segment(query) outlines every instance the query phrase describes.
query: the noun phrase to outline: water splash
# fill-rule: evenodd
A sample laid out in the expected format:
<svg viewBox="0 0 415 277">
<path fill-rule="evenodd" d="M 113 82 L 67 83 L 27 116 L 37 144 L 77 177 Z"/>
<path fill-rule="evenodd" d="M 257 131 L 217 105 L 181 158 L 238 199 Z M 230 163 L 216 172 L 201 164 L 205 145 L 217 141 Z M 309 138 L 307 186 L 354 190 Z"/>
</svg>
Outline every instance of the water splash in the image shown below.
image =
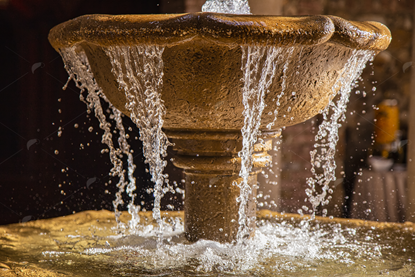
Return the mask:
<svg viewBox="0 0 415 277">
<path fill-rule="evenodd" d="M 239 203 L 239 228 L 237 238 L 238 242 L 242 242 L 250 233 L 250 226 L 252 219 L 247 216 L 248 200 L 252 193 L 252 189 L 248 182 L 248 179 L 252 169 L 253 163 L 253 157 L 252 157 L 254 146 L 257 140 L 262 114 L 265 107 L 264 97 L 273 81 L 277 69 L 279 60 L 277 57 L 281 56 L 283 48 L 258 46 L 242 46 L 242 68 L 244 85 L 242 90 L 244 110 L 243 112 L 244 118 L 244 125 L 242 129 L 243 143 L 242 149 L 238 154 L 241 159 L 241 169 L 239 174 L 242 178 L 242 182 L 237 184 L 240 188 L 240 195 L 237 199 Z M 264 62 L 260 61 L 265 58 Z"/>
<path fill-rule="evenodd" d="M 130 226 L 136 226 L 139 222 L 139 218 L 138 214 L 140 207 L 134 205 L 136 181 L 133 175 L 135 168 L 133 161 L 133 157 L 130 151 L 130 147 L 126 140 L 124 127 L 122 126 L 121 112 L 111 105 L 102 92 L 102 90 L 98 85 L 95 80 L 86 55 L 84 51 L 78 49 L 75 45 L 74 47 L 61 49 L 61 54 L 63 58 L 66 69 L 69 75 L 68 82 L 72 79 L 81 91 L 80 98 L 87 106 L 89 112 L 94 111 L 96 118 L 98 119 L 100 128 L 104 131 L 102 138 L 102 142 L 108 146 L 110 159 L 114 167 L 110 171 L 111 176 L 120 178 L 117 186 L 119 190 L 116 194 L 116 198 L 113 202 L 115 217 L 121 228 L 124 227 L 119 220 L 120 212 L 117 208 L 124 203 L 122 199 L 122 195 L 127 185 L 127 193 L 132 198 L 128 206 L 128 211 L 132 217 L 130 222 Z M 116 122 L 116 128 L 119 132 L 119 140 L 118 138 L 119 149 L 114 145 L 113 140 L 111 125 L 107 120 L 101 105 L 101 100 L 107 102 L 112 112 L 111 116 Z M 125 177 L 125 171 L 122 159 L 122 154 L 128 155 L 128 182 Z M 85 98 L 82 93 L 87 90 L 87 97 Z"/>
<path fill-rule="evenodd" d="M 127 46 L 117 47 L 109 47 L 105 50 L 111 61 L 112 66 L 112 70 L 119 84 L 120 88 L 124 89 L 127 101 L 126 107 L 130 113 L 130 117 L 140 130 L 140 139 L 143 143 L 143 154 L 145 158 L 145 162 L 149 164 L 150 171 L 154 185 L 154 198 L 153 216 L 159 225 L 160 229 L 160 236 L 163 231 L 163 224 L 160 213 L 160 205 L 161 199 L 168 188 L 164 184 L 168 182 L 168 176 L 162 172 L 167 164 L 164 158 L 167 154 L 167 148 L 170 144 L 167 137 L 162 130 L 165 108 L 159 92 L 163 84 L 163 65 L 162 54 L 165 47 L 153 46 L 137 46 L 133 47 Z"/>
<path fill-rule="evenodd" d="M 312 207 L 312 216 L 314 217 L 318 207 L 328 205 L 331 196 L 327 196 L 333 192 L 329 186 L 330 182 L 336 180 L 335 173 L 336 165 L 335 160 L 336 146 L 339 139 L 338 130 L 341 126 L 341 122 L 345 121 L 345 114 L 351 91 L 355 82 L 362 72 L 366 65 L 367 61 L 373 57 L 375 52 L 367 50 L 353 50 L 352 54 L 345 65 L 344 70 L 339 76 L 335 84 L 332 88 L 334 99 L 331 100 L 329 104 L 322 113 L 323 121 L 320 125 L 315 140 L 314 150 L 310 152 L 311 160 L 311 171 L 314 176 L 307 179 L 307 185 L 310 187 L 305 190 Z M 327 216 L 327 210 L 323 208 L 322 215 Z M 307 211 L 306 207 L 302 208 Z M 299 210 L 300 214 L 303 211 Z"/>
<path fill-rule="evenodd" d="M 207 0 L 203 6 L 202 7 L 202 11 L 205 12 L 223 13 L 236 14 L 251 14 L 249 5 L 248 0 Z"/>
<path fill-rule="evenodd" d="M 94 221 L 93 232 L 87 230 L 91 229 L 90 223 L 83 225 L 76 236 L 68 235 L 67 225 L 64 232 L 56 230 L 51 231 L 52 238 L 43 236 L 44 240 L 50 241 L 51 248 L 43 248 L 42 253 L 49 266 L 62 266 L 62 261 L 71 260 L 75 267 L 88 267 L 98 263 L 102 272 L 112 272 L 111 276 L 125 275 L 140 276 L 158 275 L 179 276 L 192 276 L 196 275 L 211 276 L 225 275 L 242 276 L 332 276 L 352 274 L 362 275 L 376 273 L 387 268 L 400 268 L 411 256 L 413 249 L 410 236 L 404 239 L 404 235 L 390 247 L 384 238 L 391 235 L 374 228 L 351 228 L 338 223 L 322 224 L 290 218 L 272 218 L 258 222 L 256 235 L 245 243 L 236 245 L 204 240 L 189 244 L 183 235 L 184 230 L 183 219 L 179 217 L 166 220 L 163 249 L 157 247 L 155 232 L 151 224 L 145 225 L 141 223 L 137 233 L 127 236 L 113 235 L 106 220 Z M 403 246 L 410 250 L 400 258 L 395 256 Z M 142 222 L 146 221 L 147 216 L 143 216 Z M 26 240 L 34 239 L 29 236 Z M 302 228 L 308 224 L 308 228 Z"/>
</svg>

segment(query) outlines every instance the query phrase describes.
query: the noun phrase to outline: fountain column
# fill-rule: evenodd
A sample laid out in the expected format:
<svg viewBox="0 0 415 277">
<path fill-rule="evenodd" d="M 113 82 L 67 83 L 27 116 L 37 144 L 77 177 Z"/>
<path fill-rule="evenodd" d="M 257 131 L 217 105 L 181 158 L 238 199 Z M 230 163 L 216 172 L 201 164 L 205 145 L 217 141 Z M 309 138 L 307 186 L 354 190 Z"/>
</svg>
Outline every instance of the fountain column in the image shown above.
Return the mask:
<svg viewBox="0 0 415 277">
<path fill-rule="evenodd" d="M 174 145 L 174 150 L 178 152 L 173 161 L 174 165 L 184 170 L 185 190 L 185 232 L 188 240 L 193 241 L 200 239 L 206 239 L 224 242 L 231 242 L 235 240 L 239 228 L 238 219 L 239 206 L 237 199 L 241 193 L 238 184 L 243 180 L 239 175 L 241 163 L 238 153 L 242 148 L 242 136 L 240 131 L 228 132 L 205 132 L 165 131 Z M 248 181 L 253 191 L 248 202 L 247 216 L 256 218 L 256 195 L 257 175 L 262 168 L 272 161 L 267 152 L 272 149 L 272 138 L 278 136 L 278 132 L 263 134 L 260 144 L 255 144 L 253 157 L 254 167 Z M 255 220 L 252 220 L 249 227 L 252 236 L 255 226 Z"/>
</svg>

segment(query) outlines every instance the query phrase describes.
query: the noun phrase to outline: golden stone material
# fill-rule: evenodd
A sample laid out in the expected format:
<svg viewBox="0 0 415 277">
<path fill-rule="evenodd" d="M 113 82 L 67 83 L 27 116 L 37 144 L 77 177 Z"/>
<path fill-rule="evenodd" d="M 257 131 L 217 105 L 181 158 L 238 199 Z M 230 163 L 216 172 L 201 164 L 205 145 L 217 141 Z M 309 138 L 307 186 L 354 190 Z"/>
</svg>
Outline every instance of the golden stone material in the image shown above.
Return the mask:
<svg viewBox="0 0 415 277">
<path fill-rule="evenodd" d="M 258 169 L 272 161 L 267 152 L 272 146 L 270 137 L 278 135 L 272 130 L 302 122 L 314 116 L 327 105 L 336 92 L 333 88 L 344 70 L 345 65 L 355 50 L 369 50 L 378 52 L 388 48 L 391 38 L 389 29 L 378 22 L 352 22 L 333 16 L 301 16 L 295 17 L 239 15 L 208 13 L 187 14 L 153 15 L 85 15 L 61 24 L 52 29 L 48 40 L 57 51 L 67 47 L 75 47 L 86 54 L 95 79 L 109 101 L 122 112 L 127 115 L 125 92 L 119 86 L 113 74 L 110 58 L 105 53 L 106 48 L 112 46 L 156 45 L 165 47 L 162 57 L 164 66 L 163 86 L 160 93 L 166 109 L 163 126 L 177 153 L 173 164 L 183 169 L 186 181 L 185 220 L 187 236 L 191 241 L 202 238 L 224 241 L 234 241 L 238 225 L 236 220 L 238 207 L 236 200 L 240 190 L 233 183 L 239 180 L 240 159 L 237 154 L 242 148 L 242 137 L 240 131 L 244 124 L 242 95 L 243 75 L 241 68 L 242 46 L 278 46 L 283 50 L 287 71 L 280 65 L 264 99 L 266 106 L 262 115 L 260 130 L 264 142 L 255 145 L 254 166 L 249 182 L 254 189 Z M 291 91 L 281 98 L 277 120 L 271 131 L 265 127 L 273 121 L 277 97 L 281 92 L 284 78 Z M 252 216 L 255 211 L 254 192 L 248 205 Z"/>
</svg>

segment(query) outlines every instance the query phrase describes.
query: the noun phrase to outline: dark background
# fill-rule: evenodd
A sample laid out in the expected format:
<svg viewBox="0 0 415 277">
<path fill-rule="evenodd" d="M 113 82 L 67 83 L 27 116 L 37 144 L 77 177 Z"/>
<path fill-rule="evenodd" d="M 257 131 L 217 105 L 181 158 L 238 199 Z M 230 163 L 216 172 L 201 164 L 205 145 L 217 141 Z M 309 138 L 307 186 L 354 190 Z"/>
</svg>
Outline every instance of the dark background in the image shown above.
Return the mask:
<svg viewBox="0 0 415 277">
<path fill-rule="evenodd" d="M 117 180 L 110 177 L 108 173 L 112 166 L 107 153 L 101 154 L 101 150 L 107 147 L 101 143 L 102 132 L 94 115 L 86 113 L 86 105 L 79 100 L 79 90 L 71 80 L 66 91 L 61 90 L 68 78 L 61 57 L 50 45 L 47 38 L 50 29 L 60 23 L 84 14 L 145 14 L 160 13 L 162 7 L 168 10 L 170 4 L 154 0 L 98 0 L 88 1 L 40 0 L 11 0 L 0 2 L 0 74 L 0 224 L 4 224 L 59 216 L 87 209 L 112 209 Z M 126 116 L 123 123 L 131 128 L 129 141 L 135 152 L 136 174 L 138 187 L 137 192 L 146 203 L 145 208 L 151 209 L 151 196 L 144 191 L 152 185 L 143 160 L 140 141 L 135 138 L 139 136 L 138 130 Z M 58 136 L 58 127 L 63 129 L 62 137 Z M 92 133 L 87 130 L 90 126 L 94 127 Z"/>
</svg>

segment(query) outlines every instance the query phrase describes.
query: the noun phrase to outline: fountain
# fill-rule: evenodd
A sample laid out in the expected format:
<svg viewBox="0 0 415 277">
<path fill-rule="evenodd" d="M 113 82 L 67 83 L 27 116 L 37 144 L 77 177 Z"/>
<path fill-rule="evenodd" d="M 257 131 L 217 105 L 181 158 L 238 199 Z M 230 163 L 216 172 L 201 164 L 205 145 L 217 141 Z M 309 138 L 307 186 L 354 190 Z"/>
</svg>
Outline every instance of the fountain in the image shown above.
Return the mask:
<svg viewBox="0 0 415 277">
<path fill-rule="evenodd" d="M 177 152 L 173 163 L 184 170 L 186 184 L 185 219 L 186 233 L 189 240 L 195 241 L 201 238 L 227 242 L 235 241 L 239 228 L 245 228 L 245 237 L 252 234 L 255 214 L 255 186 L 257 170 L 271 161 L 267 151 L 271 149 L 271 138 L 277 136 L 280 128 L 302 122 L 323 110 L 338 91 L 350 86 L 370 57 L 376 52 L 383 50 L 389 44 L 390 38 L 387 28 L 378 23 L 355 23 L 331 16 L 315 16 L 294 18 L 203 13 L 180 15 L 117 16 L 88 15 L 63 23 L 50 31 L 50 42 L 63 56 L 68 71 L 82 89 L 99 92 L 118 110 L 131 117 L 140 129 L 145 150 L 144 154 L 149 163 L 155 186 L 155 215 L 159 213 L 159 202 L 165 181 L 162 172 L 164 166 L 162 160 L 168 144 L 167 135 Z M 151 140 L 163 142 L 156 146 Z M 258 134 L 260 143 L 254 145 Z"/>
<path fill-rule="evenodd" d="M 390 31 L 377 22 L 350 22 L 335 16 L 307 16 L 293 17 L 236 15 L 202 12 L 190 14 L 150 15 L 86 15 L 61 24 L 51 30 L 49 39 L 53 47 L 61 54 L 70 77 L 87 96 L 81 98 L 95 114 L 105 132 L 102 141 L 108 145 L 111 160 L 114 165 L 111 175 L 119 178 L 119 190 L 114 205 L 119 235 L 110 235 L 115 222 L 106 211 L 80 213 L 60 220 L 66 231 L 60 235 L 52 221 L 26 222 L 27 232 L 49 230 L 43 246 L 52 250 L 43 252 L 40 261 L 46 265 L 51 261 L 58 261 L 61 255 L 71 255 L 70 263 L 81 265 L 75 274 L 92 276 L 86 261 L 95 259 L 114 275 L 149 274 L 157 273 L 187 276 L 187 266 L 205 272 L 230 271 L 246 275 L 258 264 L 261 269 L 252 272 L 273 274 L 286 270 L 312 273 L 314 268 L 282 258 L 286 267 L 268 267 L 268 260 L 283 254 L 275 249 L 285 249 L 293 257 L 333 258 L 348 266 L 356 263 L 352 257 L 358 253 L 374 270 L 387 270 L 391 267 L 378 268 L 376 258 L 382 256 L 378 238 L 386 239 L 395 236 L 412 245 L 407 247 L 398 267 L 402 274 L 413 271 L 411 256 L 414 252 L 414 225 L 381 224 L 320 218 L 314 221 L 294 215 L 286 217 L 263 211 L 259 213 L 260 222 L 256 221 L 256 183 L 258 171 L 273 160 L 266 152 L 272 149 L 271 139 L 279 135 L 281 127 L 300 123 L 329 108 L 337 112 L 330 119 L 337 125 L 345 106 L 352 84 L 360 74 L 368 60 L 390 44 Z M 131 151 L 125 139 L 121 114 L 127 115 L 140 129 L 140 138 L 143 142 L 143 152 L 153 180 L 154 208 L 152 213 L 141 212 L 134 202 L 136 186 Z M 164 173 L 166 150 L 169 145 L 175 150 L 174 165 L 184 170 L 185 198 L 184 212 L 162 212 L 159 206 L 164 193 L 173 189 Z M 313 166 L 325 170 L 308 183 L 312 189 L 321 184 L 326 193 L 335 166 L 328 157 L 315 152 Z M 331 151 L 337 142 L 335 133 L 325 124 L 319 134 L 323 141 L 319 146 L 322 152 Z M 352 226 L 361 228 L 361 240 L 356 240 L 342 251 L 331 254 L 333 248 L 344 246 L 346 241 L 357 234 Z M 132 199 L 128 207 L 130 217 L 118 210 L 124 189 Z M 314 196 L 311 188 L 308 193 L 314 207 L 325 202 L 325 194 Z M 17 240 L 10 233 L 17 232 L 18 225 L 3 229 L 2 239 Z M 113 120 L 120 135 L 117 148 L 108 118 Z M 109 103 L 111 115 L 107 117 L 101 106 L 101 100 Z M 123 155 L 128 156 L 128 168 L 126 174 L 121 159 Z M 294 246 L 275 238 L 284 238 L 298 243 Z M 301 238 L 314 242 L 301 247 Z M 30 239 L 20 236 L 19 240 L 28 244 Z M 100 277 L 100 270 L 97 266 L 92 271 Z M 166 270 L 170 268 L 179 268 L 180 273 Z M 336 106 L 334 99 L 338 94 L 341 98 Z M 327 255 L 316 255 L 327 248 Z M 386 231 L 377 237 L 379 228 Z M 255 256 L 242 256 L 251 251 Z M 394 255 L 402 250 L 393 249 Z M 258 261 L 260 255 L 266 260 Z M 52 247 L 56 241 L 59 247 Z"/>
</svg>

